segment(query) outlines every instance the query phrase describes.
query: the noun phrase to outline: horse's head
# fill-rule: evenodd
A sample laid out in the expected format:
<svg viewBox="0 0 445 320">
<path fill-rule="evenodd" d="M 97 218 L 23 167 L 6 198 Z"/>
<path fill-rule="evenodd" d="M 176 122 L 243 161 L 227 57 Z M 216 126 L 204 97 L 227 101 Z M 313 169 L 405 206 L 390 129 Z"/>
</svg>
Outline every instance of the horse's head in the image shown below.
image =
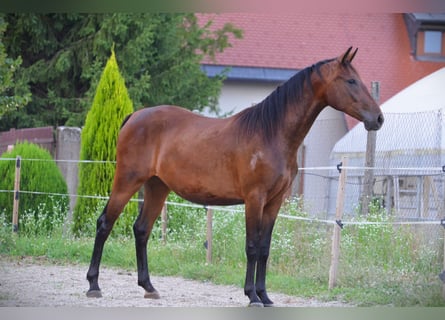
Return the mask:
<svg viewBox="0 0 445 320">
<path fill-rule="evenodd" d="M 352 54 L 351 52 L 352 46 L 344 54 L 331 62 L 326 64 L 321 70 L 324 80 L 323 92 L 325 103 L 338 110 L 346 113 L 364 123 L 366 130 L 379 130 L 385 120 L 379 107 L 372 97 L 356 71 L 351 64 L 351 62 L 357 52 L 357 48 Z"/>
</svg>

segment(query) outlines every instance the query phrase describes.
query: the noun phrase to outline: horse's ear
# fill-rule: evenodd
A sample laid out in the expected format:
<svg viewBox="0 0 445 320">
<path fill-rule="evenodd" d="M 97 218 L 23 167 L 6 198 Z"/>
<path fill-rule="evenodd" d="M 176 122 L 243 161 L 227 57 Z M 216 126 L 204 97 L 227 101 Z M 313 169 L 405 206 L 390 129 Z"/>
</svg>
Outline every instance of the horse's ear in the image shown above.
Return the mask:
<svg viewBox="0 0 445 320">
<path fill-rule="evenodd" d="M 353 62 L 352 61 L 356 54 L 358 50 L 358 48 L 356 48 L 349 60 L 349 62 Z"/>
<path fill-rule="evenodd" d="M 341 61 L 342 64 L 345 64 L 347 62 L 347 58 L 349 54 L 352 49 L 352 45 L 345 53 L 343 56 L 342 60 Z M 354 54 L 355 56 L 355 53 Z"/>
</svg>

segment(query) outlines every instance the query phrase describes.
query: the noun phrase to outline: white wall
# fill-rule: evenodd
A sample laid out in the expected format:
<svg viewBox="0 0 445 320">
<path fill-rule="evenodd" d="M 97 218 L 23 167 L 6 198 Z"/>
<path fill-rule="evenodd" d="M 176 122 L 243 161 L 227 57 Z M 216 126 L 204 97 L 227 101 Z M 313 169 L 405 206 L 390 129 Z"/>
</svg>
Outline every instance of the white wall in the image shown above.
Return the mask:
<svg viewBox="0 0 445 320">
<path fill-rule="evenodd" d="M 347 132 L 344 114 L 330 107 L 326 107 L 318 117 L 304 140 L 305 151 L 304 160 L 304 164 L 299 164 L 300 167 L 309 167 L 330 166 L 330 154 L 336 142 L 344 136 Z M 328 209 L 329 180 L 320 176 L 329 176 L 329 170 L 318 171 L 304 171 L 304 193 L 305 208 L 309 213 L 318 215 L 326 213 Z"/>
<path fill-rule="evenodd" d="M 221 109 L 220 114 L 225 114 L 230 112 L 237 113 L 244 109 L 262 101 L 266 97 L 278 86 L 278 83 L 249 82 L 247 81 L 226 81 L 222 87 L 219 99 L 219 108 Z"/>
</svg>

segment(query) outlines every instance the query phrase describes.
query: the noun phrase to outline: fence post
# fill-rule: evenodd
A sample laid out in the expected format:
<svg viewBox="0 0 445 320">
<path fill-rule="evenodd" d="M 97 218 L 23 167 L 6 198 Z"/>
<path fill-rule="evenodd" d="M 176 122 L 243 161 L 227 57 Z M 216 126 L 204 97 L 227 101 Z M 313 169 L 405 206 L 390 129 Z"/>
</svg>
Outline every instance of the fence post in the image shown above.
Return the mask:
<svg viewBox="0 0 445 320">
<path fill-rule="evenodd" d="M 167 238 L 167 206 L 165 203 L 163 207 L 162 206 L 161 217 L 161 233 L 162 241 L 165 245 L 166 244 Z"/>
<path fill-rule="evenodd" d="M 16 233 L 18 232 L 18 217 L 19 203 L 20 187 L 20 183 L 21 161 L 21 157 L 17 155 L 16 160 L 15 176 L 14 189 L 13 211 L 12 220 L 13 232 Z"/>
<path fill-rule="evenodd" d="M 331 253 L 331 263 L 329 273 L 329 283 L 328 288 L 333 289 L 336 285 L 337 279 L 337 275 L 339 259 L 340 247 L 341 229 L 343 225 L 341 221 L 344 208 L 344 196 L 346 177 L 346 169 L 342 168 L 340 174 L 337 195 L 336 218 L 336 223 L 333 228 L 333 233 Z M 348 157 L 342 157 L 341 163 L 341 167 L 344 167 L 348 165 Z"/>
<path fill-rule="evenodd" d="M 369 205 L 372 195 L 373 191 L 374 173 L 373 169 L 365 169 L 364 175 L 362 199 L 361 203 L 362 207 L 362 215 L 368 215 L 369 211 Z M 368 167 L 375 167 L 375 159 L 376 143 L 377 131 L 367 131 L 367 142 L 366 147 L 365 166 Z M 375 101 L 379 104 L 380 92 L 380 82 L 376 81 L 371 81 L 371 94 Z"/>
<path fill-rule="evenodd" d="M 206 242 L 206 248 L 207 250 L 206 255 L 206 259 L 207 263 L 211 264 L 212 262 L 212 240 L 213 234 L 212 230 L 213 218 L 213 210 L 210 208 L 206 207 L 207 215 L 207 223 Z"/>
</svg>

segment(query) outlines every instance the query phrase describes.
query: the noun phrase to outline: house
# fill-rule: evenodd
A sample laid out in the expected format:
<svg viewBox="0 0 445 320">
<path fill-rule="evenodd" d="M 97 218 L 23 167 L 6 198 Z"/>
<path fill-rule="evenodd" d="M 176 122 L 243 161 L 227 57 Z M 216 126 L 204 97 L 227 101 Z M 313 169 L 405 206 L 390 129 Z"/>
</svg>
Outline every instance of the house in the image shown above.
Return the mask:
<svg viewBox="0 0 445 320">
<path fill-rule="evenodd" d="M 380 84 L 380 103 L 384 102 L 412 83 L 445 66 L 445 14 L 362 13 L 346 14 L 295 14 L 224 13 L 220 14 L 198 14 L 202 23 L 212 19 L 214 28 L 220 28 L 228 21 L 244 31 L 243 39 L 231 39 L 232 46 L 216 56 L 214 61 L 206 60 L 202 61 L 202 67 L 209 76 L 213 76 L 225 68 L 231 67 L 223 86 L 219 100 L 219 106 L 223 112 L 237 112 L 263 100 L 279 84 L 285 81 L 298 71 L 318 61 L 339 56 L 350 46 L 358 47 L 359 51 L 353 63 L 366 85 L 377 80 Z M 299 155 L 299 167 L 328 166 L 330 153 L 335 143 L 357 124 L 356 120 L 328 107 L 319 116 L 305 139 Z M 317 171 L 316 173 L 299 175 L 294 184 L 294 193 L 303 194 L 308 211 L 319 212 L 327 210 L 321 204 L 320 197 L 329 195 L 323 176 L 329 175 L 327 171 Z"/>
</svg>

